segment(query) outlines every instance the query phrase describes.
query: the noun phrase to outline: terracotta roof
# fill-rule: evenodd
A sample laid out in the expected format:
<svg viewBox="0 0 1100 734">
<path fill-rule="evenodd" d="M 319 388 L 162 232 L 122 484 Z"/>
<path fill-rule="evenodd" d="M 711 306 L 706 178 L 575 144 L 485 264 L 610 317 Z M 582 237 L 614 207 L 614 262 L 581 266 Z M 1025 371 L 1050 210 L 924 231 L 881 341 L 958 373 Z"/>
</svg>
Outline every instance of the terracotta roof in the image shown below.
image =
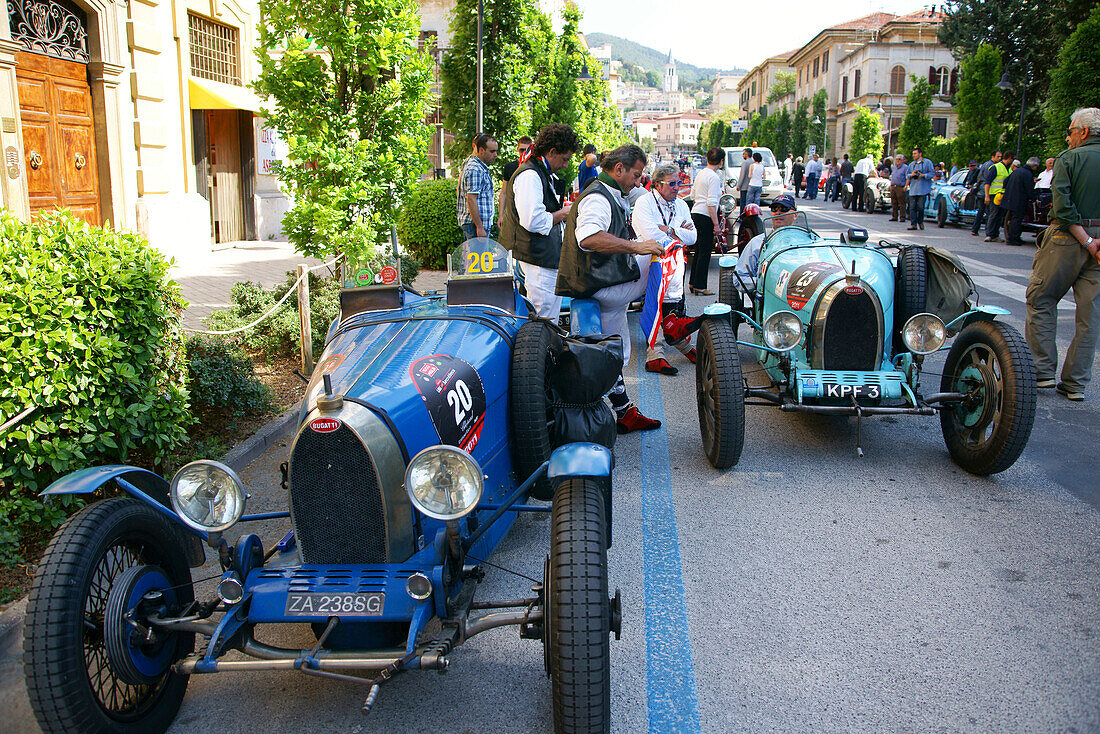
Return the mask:
<svg viewBox="0 0 1100 734">
<path fill-rule="evenodd" d="M 926 8 L 921 10 L 895 17 L 891 22 L 911 22 L 942 23 L 946 18 L 946 14 L 938 11 L 934 12 L 929 12 Z"/>
<path fill-rule="evenodd" d="M 770 57 L 772 58 L 785 60 L 791 58 L 801 47 L 786 52 Z"/>
<path fill-rule="evenodd" d="M 850 21 L 829 27 L 827 30 L 877 30 L 887 23 L 896 19 L 899 17 L 889 13 L 877 12 Z"/>
</svg>

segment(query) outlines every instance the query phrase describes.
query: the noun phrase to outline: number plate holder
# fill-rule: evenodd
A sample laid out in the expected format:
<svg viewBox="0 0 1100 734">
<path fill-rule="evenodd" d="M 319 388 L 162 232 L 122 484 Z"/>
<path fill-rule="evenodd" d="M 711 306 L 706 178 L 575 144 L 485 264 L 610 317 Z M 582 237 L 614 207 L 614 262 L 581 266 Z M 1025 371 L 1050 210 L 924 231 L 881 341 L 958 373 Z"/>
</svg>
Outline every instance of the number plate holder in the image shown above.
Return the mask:
<svg viewBox="0 0 1100 734">
<path fill-rule="evenodd" d="M 365 617 L 382 616 L 384 607 L 385 592 L 344 593 L 288 592 L 284 613 L 288 617 Z"/>
</svg>

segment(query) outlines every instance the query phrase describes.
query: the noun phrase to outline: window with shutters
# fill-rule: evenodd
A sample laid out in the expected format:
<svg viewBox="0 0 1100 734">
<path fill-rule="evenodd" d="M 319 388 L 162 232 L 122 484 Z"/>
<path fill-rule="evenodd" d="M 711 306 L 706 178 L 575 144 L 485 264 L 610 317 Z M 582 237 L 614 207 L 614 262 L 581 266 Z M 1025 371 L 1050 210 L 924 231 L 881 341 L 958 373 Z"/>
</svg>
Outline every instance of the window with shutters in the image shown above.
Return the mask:
<svg viewBox="0 0 1100 734">
<path fill-rule="evenodd" d="M 798 84 L 801 85 L 802 83 L 802 71 L 801 67 L 798 71 Z"/>
<path fill-rule="evenodd" d="M 861 93 L 861 70 L 856 69 L 854 76 L 854 82 L 853 97 L 854 99 L 859 97 Z"/>
<path fill-rule="evenodd" d="M 939 84 L 938 93 L 942 95 L 948 95 L 950 92 L 950 73 L 948 67 L 944 66 L 939 68 L 938 73 L 938 80 Z"/>
<path fill-rule="evenodd" d="M 848 91 L 849 79 L 847 75 L 842 78 L 842 95 L 841 104 L 846 103 L 848 96 Z"/>
<path fill-rule="evenodd" d="M 842 131 L 840 145 L 843 147 L 846 143 L 846 130 L 847 124 L 845 121 L 842 125 Z"/>
<path fill-rule="evenodd" d="M 191 75 L 219 82 L 240 86 L 242 85 L 239 56 L 239 29 L 193 14 L 188 12 Z"/>
<path fill-rule="evenodd" d="M 932 117 L 931 119 L 933 136 L 943 137 L 947 137 L 947 118 L 941 117 Z"/>
<path fill-rule="evenodd" d="M 820 59 L 815 57 L 813 64 L 813 78 L 817 78 L 819 74 L 819 65 Z"/>
<path fill-rule="evenodd" d="M 828 71 L 829 59 L 829 52 L 827 49 L 822 55 L 822 71 L 823 73 Z"/>
<path fill-rule="evenodd" d="M 890 89 L 890 94 L 895 95 L 905 94 L 905 67 L 898 65 L 891 70 Z"/>
</svg>

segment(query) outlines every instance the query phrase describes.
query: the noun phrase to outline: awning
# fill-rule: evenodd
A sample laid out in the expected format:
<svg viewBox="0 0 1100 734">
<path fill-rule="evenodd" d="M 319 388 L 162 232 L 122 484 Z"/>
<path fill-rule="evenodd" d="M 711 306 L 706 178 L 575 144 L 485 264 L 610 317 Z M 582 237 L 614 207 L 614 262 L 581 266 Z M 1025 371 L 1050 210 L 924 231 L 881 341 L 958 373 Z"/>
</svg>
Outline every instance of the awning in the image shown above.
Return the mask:
<svg viewBox="0 0 1100 734">
<path fill-rule="evenodd" d="M 257 96 L 248 88 L 192 77 L 188 77 L 190 109 L 235 109 L 251 111 L 258 113 L 260 109 L 260 102 Z"/>
</svg>

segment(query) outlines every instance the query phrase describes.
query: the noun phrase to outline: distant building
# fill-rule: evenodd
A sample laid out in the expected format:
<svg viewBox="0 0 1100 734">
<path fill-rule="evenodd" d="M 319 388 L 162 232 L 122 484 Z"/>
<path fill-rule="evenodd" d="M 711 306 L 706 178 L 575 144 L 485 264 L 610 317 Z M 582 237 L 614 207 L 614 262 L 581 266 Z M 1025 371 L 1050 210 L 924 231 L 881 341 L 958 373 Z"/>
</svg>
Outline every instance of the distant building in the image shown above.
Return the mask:
<svg viewBox="0 0 1100 734">
<path fill-rule="evenodd" d="M 662 90 L 666 93 L 679 92 L 679 85 L 678 76 L 676 70 L 675 62 L 670 49 L 667 61 L 665 65 Z"/>
<path fill-rule="evenodd" d="M 639 141 L 646 139 L 656 142 L 658 126 L 657 121 L 658 117 L 653 115 L 644 115 L 639 117 L 634 118 L 632 124 Z"/>
<path fill-rule="evenodd" d="M 745 119 L 750 118 L 752 114 L 761 114 L 766 116 L 769 112 L 767 100 L 770 90 L 775 83 L 777 73 L 785 71 L 791 71 L 789 60 L 797 51 L 789 51 L 766 59 L 751 70 L 741 79 L 737 86 L 739 107 Z"/>
<path fill-rule="evenodd" d="M 712 112 L 716 113 L 728 106 L 733 105 L 739 108 L 740 97 L 738 90 L 738 85 L 745 75 L 741 74 L 719 74 L 711 84 L 711 94 L 712 98 L 710 108 Z"/>
<path fill-rule="evenodd" d="M 675 114 L 671 114 L 656 118 L 655 145 L 655 152 L 663 156 L 696 148 L 700 128 L 707 118 L 696 112 L 691 111 Z"/>
</svg>

